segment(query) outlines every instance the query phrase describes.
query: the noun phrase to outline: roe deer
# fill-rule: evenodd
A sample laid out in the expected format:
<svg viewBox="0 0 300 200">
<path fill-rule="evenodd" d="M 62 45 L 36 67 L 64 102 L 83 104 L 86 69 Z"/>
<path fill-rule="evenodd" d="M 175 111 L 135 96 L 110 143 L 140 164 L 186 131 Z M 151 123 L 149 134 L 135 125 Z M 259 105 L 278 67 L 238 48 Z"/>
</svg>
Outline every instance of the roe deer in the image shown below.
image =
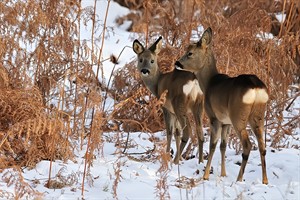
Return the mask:
<svg viewBox="0 0 300 200">
<path fill-rule="evenodd" d="M 203 98 L 204 99 L 203 95 L 196 77 L 193 73 L 175 69 L 171 72 L 164 74 L 160 72 L 157 60 L 157 56 L 160 51 L 162 44 L 161 36 L 151 47 L 147 49 L 136 39 L 133 43 L 133 49 L 137 56 L 138 63 L 137 67 L 140 73 L 142 79 L 147 88 L 159 99 L 163 92 L 167 90 L 166 101 L 163 106 L 163 111 L 167 134 L 167 152 L 170 152 L 170 146 L 173 134 L 175 134 L 177 152 L 173 162 L 178 165 L 182 153 L 191 133 L 191 127 L 188 118 L 188 113 L 192 113 L 195 121 L 198 143 L 199 158 L 198 163 L 203 162 L 203 146 L 204 138 L 202 128 Z M 180 132 L 183 131 L 182 137 L 180 142 Z"/>
<path fill-rule="evenodd" d="M 266 104 L 268 100 L 268 95 L 266 85 L 255 75 L 240 75 L 236 77 L 230 77 L 227 75 L 219 73 L 216 67 L 216 61 L 211 47 L 212 35 L 212 31 L 209 27 L 203 34 L 200 40 L 195 44 L 189 45 L 185 54 L 175 63 L 177 68 L 195 73 L 205 97 L 205 110 L 210 120 L 211 134 L 208 159 L 203 177 L 206 181 L 209 178 L 211 163 L 213 155 L 215 151 L 216 145 L 221 134 L 221 142 L 220 146 L 221 156 L 221 176 L 226 176 L 225 163 L 225 154 L 227 142 L 227 131 L 233 126 L 240 139 L 243 148 L 242 161 L 237 179 L 237 181 L 242 181 L 245 168 L 252 147 L 246 129 L 248 121 L 257 138 L 261 160 L 262 172 L 262 184 L 268 184 L 266 169 L 265 157 L 266 153 L 263 136 L 264 122 L 264 115 L 266 108 Z"/>
</svg>

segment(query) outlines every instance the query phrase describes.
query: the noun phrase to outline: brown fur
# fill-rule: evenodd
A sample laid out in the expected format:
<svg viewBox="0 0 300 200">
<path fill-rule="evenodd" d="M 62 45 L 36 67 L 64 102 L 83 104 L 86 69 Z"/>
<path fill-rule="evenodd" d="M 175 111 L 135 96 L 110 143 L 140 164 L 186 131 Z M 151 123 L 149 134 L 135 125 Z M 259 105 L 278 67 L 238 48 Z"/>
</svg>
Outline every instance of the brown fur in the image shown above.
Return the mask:
<svg viewBox="0 0 300 200">
<path fill-rule="evenodd" d="M 239 137 L 243 147 L 243 159 L 237 181 L 242 181 L 245 168 L 251 149 L 251 145 L 246 128 L 248 122 L 257 137 L 262 166 L 262 182 L 268 185 L 265 160 L 265 147 L 263 137 L 263 131 L 264 115 L 268 98 L 267 90 L 265 85 L 256 75 L 242 75 L 235 77 L 230 77 L 227 75 L 218 73 L 213 52 L 211 48 L 212 32 L 209 27 L 204 33 L 202 37 L 198 43 L 189 46 L 185 55 L 176 62 L 177 67 L 195 73 L 197 77 L 202 90 L 204 91 L 205 99 L 205 110 L 210 120 L 211 128 L 210 150 L 203 178 L 208 179 L 212 159 L 218 140 L 221 135 L 221 146 L 220 146 L 222 157 L 221 176 L 226 176 L 225 163 L 225 154 L 227 143 L 227 133 L 232 125 Z"/>
<path fill-rule="evenodd" d="M 141 43 L 136 39 L 133 43 L 133 51 L 137 54 L 138 63 L 137 67 L 141 75 L 141 77 L 147 88 L 159 99 L 163 92 L 167 90 L 166 102 L 163 106 L 163 110 L 167 133 L 167 152 L 169 152 L 172 135 L 175 134 L 177 152 L 174 160 L 175 164 L 178 164 L 183 150 L 191 134 L 191 127 L 188 118 L 188 113 L 192 113 L 196 123 L 196 130 L 198 139 L 199 157 L 199 162 L 203 162 L 203 146 L 204 138 L 202 128 L 202 122 L 201 122 L 203 110 L 203 95 L 197 82 L 197 78 L 193 73 L 182 71 L 175 69 L 169 73 L 163 74 L 160 71 L 157 62 L 157 57 L 161 47 L 161 37 L 148 49 L 145 49 Z M 190 82 L 191 80 L 192 82 L 191 86 L 194 88 L 195 92 L 191 91 L 186 95 L 184 92 L 183 87 Z M 183 131 L 182 137 L 180 142 L 180 132 Z"/>
</svg>

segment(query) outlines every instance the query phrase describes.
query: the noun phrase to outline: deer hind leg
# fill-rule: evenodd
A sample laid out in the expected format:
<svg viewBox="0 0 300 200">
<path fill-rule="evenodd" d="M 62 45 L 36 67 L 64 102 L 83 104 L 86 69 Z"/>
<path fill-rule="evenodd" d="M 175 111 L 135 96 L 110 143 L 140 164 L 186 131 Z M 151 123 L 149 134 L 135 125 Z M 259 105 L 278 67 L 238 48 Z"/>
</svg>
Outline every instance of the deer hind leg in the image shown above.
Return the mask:
<svg viewBox="0 0 300 200">
<path fill-rule="evenodd" d="M 172 137 L 175 131 L 175 126 L 176 116 L 175 116 L 171 113 L 165 108 L 162 108 L 163 112 L 164 119 L 166 128 L 167 136 L 167 145 L 166 152 L 169 153 L 170 153 L 171 143 Z"/>
<path fill-rule="evenodd" d="M 185 96 L 177 96 L 177 97 L 173 99 L 172 103 L 176 117 L 179 123 L 181 129 L 183 133 L 182 132 L 182 136 L 179 149 L 177 149 L 176 158 L 175 156 L 174 163 L 177 164 L 178 164 L 181 157 L 183 151 L 190 137 L 191 131 L 191 127 L 188 119 L 187 112 L 187 106 L 185 100 Z"/>
<path fill-rule="evenodd" d="M 204 180 L 208 180 L 209 179 L 211 163 L 212 161 L 213 155 L 215 151 L 218 140 L 220 138 L 221 132 L 222 123 L 216 119 L 211 119 L 210 122 L 210 127 L 211 131 L 210 140 L 209 152 L 208 159 L 205 169 L 203 177 Z"/>
<path fill-rule="evenodd" d="M 176 120 L 174 122 L 174 129 L 173 127 L 174 133 L 176 144 L 176 155 L 174 159 L 174 163 L 177 164 L 179 163 L 179 161 L 181 158 L 182 153 L 181 148 L 181 134 L 182 130 L 181 125 L 180 126 L 178 119 L 177 121 L 177 117 Z"/>
<path fill-rule="evenodd" d="M 239 175 L 238 173 L 237 181 L 241 181 L 240 182 L 243 180 L 243 176 L 247 162 L 248 160 L 252 145 L 249 139 L 247 130 L 245 128 L 240 131 L 236 131 L 239 133 L 240 140 L 242 144 L 243 149 L 242 158 L 242 162 L 240 168 Z"/>
<path fill-rule="evenodd" d="M 203 106 L 203 101 L 201 99 L 201 102 L 197 103 L 195 103 L 195 108 L 193 108 L 193 116 L 195 121 L 196 127 L 196 131 L 198 144 L 199 158 L 198 163 L 203 162 L 203 147 L 204 139 L 202 125 Z"/>
<path fill-rule="evenodd" d="M 231 125 L 224 125 L 222 126 L 221 139 L 220 147 L 221 157 L 221 176 L 226 176 L 225 158 L 225 156 L 227 144 L 228 135 L 231 130 Z"/>
<path fill-rule="evenodd" d="M 191 129 L 191 127 L 188 119 L 187 116 L 183 115 L 185 116 L 179 115 L 181 116 L 177 116 L 178 121 L 181 128 L 182 129 L 178 128 L 177 127 L 175 136 L 179 137 L 175 140 L 180 141 L 178 142 L 176 142 L 180 147 L 177 150 L 176 156 L 174 160 L 174 163 L 177 164 L 179 163 L 179 161 L 181 158 L 182 153 L 190 137 Z M 180 139 L 180 131 L 178 130 L 182 130 L 183 134 L 182 132 L 181 142 Z M 180 145 L 178 144 L 180 143 Z"/>
<path fill-rule="evenodd" d="M 263 130 L 264 124 L 263 126 L 264 121 L 263 119 L 264 113 L 260 114 L 255 117 L 251 117 L 250 121 L 250 125 L 257 138 L 260 155 L 261 160 L 262 172 L 262 183 L 264 184 L 268 184 L 268 181 L 266 169 L 266 163 L 265 159 L 266 153 L 264 140 L 263 135 Z"/>
</svg>

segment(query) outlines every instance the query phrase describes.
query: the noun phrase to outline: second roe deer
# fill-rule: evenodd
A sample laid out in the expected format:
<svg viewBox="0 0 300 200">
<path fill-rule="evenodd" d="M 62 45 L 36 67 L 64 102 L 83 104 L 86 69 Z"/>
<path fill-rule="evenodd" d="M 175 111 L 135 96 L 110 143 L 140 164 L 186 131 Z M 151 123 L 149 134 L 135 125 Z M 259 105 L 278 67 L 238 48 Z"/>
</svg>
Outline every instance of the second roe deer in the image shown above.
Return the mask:
<svg viewBox="0 0 300 200">
<path fill-rule="evenodd" d="M 160 52 L 162 44 L 161 36 L 151 47 L 147 49 L 136 39 L 133 43 L 133 49 L 137 56 L 138 63 L 137 67 L 140 73 L 142 79 L 147 88 L 159 99 L 163 92 L 167 90 L 166 101 L 163 106 L 163 111 L 167 133 L 167 152 L 170 152 L 170 144 L 172 139 L 172 135 L 175 134 L 177 152 L 173 163 L 178 164 L 185 146 L 191 134 L 191 128 L 187 113 L 192 113 L 195 121 L 198 142 L 199 160 L 198 162 L 203 162 L 203 146 L 204 138 L 202 128 L 203 98 L 204 98 L 196 77 L 193 73 L 175 69 L 169 73 L 161 74 L 157 61 L 158 53 Z M 180 140 L 181 130 L 183 133 Z"/>
<path fill-rule="evenodd" d="M 200 40 L 195 44 L 189 45 L 186 52 L 176 63 L 176 67 L 185 70 L 190 71 L 195 73 L 198 79 L 201 88 L 205 96 L 205 110 L 210 120 L 211 134 L 208 160 L 203 177 L 206 181 L 209 178 L 211 162 L 218 140 L 221 134 L 221 142 L 220 146 L 221 154 L 221 176 L 226 176 L 225 163 L 225 154 L 227 143 L 227 134 L 229 127 L 233 126 L 242 144 L 243 150 L 242 161 L 237 179 L 237 181 L 242 181 L 245 168 L 252 146 L 246 129 L 247 123 L 249 123 L 257 138 L 261 160 L 262 172 L 262 184 L 268 184 L 265 157 L 266 153 L 263 135 L 264 123 L 264 116 L 266 109 L 266 104 L 269 98 L 265 84 L 255 75 L 240 75 L 236 77 L 229 77 L 228 75 L 219 73 L 216 67 L 216 61 L 211 47 L 212 35 L 212 31 L 209 27 L 203 34 Z"/>
</svg>

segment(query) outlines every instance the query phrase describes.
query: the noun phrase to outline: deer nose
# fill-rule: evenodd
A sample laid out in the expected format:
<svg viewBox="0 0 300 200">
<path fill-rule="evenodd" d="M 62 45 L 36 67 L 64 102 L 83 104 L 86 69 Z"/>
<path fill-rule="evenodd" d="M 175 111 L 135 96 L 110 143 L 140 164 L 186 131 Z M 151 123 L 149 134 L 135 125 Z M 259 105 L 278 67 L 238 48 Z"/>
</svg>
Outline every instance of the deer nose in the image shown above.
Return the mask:
<svg viewBox="0 0 300 200">
<path fill-rule="evenodd" d="M 150 71 L 147 69 L 143 69 L 142 68 L 141 73 L 145 76 L 150 74 Z"/>
<path fill-rule="evenodd" d="M 183 65 L 178 61 L 175 62 L 175 67 L 178 69 L 183 69 Z"/>
</svg>

